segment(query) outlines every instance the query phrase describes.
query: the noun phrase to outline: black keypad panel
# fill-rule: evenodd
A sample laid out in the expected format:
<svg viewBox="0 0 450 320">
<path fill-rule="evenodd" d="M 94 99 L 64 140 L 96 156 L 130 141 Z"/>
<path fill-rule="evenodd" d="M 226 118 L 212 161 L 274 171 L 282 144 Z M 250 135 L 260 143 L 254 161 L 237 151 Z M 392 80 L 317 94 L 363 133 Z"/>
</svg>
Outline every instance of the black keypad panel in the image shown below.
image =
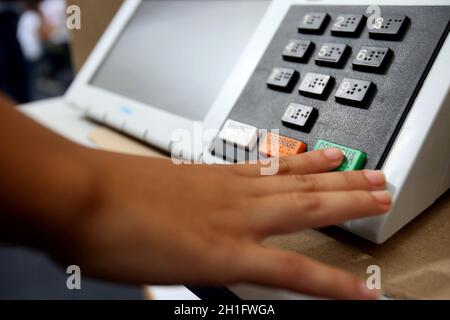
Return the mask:
<svg viewBox="0 0 450 320">
<path fill-rule="evenodd" d="M 332 86 L 334 79 L 328 75 L 313 73 L 309 73 L 305 75 L 305 76 L 299 88 L 299 93 L 305 96 L 321 99 L 325 99 L 327 96 Z"/>
<path fill-rule="evenodd" d="M 315 12 L 311 13 L 308 13 L 303 16 L 297 30 L 301 33 L 312 34 L 322 34 L 326 27 L 330 18 L 328 14 L 323 12 Z"/>
<path fill-rule="evenodd" d="M 299 40 L 291 39 L 285 48 L 283 52 L 283 56 L 284 60 L 294 62 L 303 63 L 307 61 L 310 55 L 314 48 L 314 44 L 309 40 Z"/>
<path fill-rule="evenodd" d="M 299 77 L 299 73 L 294 69 L 282 68 L 275 68 L 272 72 L 267 81 L 267 86 L 272 89 L 285 92 L 291 92 L 295 86 L 297 82 Z"/>
<path fill-rule="evenodd" d="M 361 14 L 357 15 L 351 14 L 339 14 L 333 24 L 331 31 L 332 35 L 336 36 L 345 37 L 357 37 L 360 33 L 363 27 L 365 21 L 365 17 Z"/>
<path fill-rule="evenodd" d="M 367 108 L 370 100 L 375 89 L 375 85 L 369 81 L 361 80 L 356 79 L 344 78 L 337 91 L 335 97 L 337 102 L 348 105 L 363 108 Z"/>
<path fill-rule="evenodd" d="M 276 129 L 281 136 L 306 143 L 309 152 L 324 141 L 349 148 L 368 156 L 362 168 L 380 170 L 406 118 L 449 31 L 450 25 L 450 6 L 380 6 L 382 16 L 378 20 L 366 14 L 367 6 L 293 5 L 287 13 L 229 115 L 228 119 L 251 126 L 261 131 Z M 243 161 L 234 154 L 222 156 L 230 161 Z M 247 158 L 259 153 L 256 148 L 246 154 Z M 369 22 L 379 22 L 375 30 Z"/>
<path fill-rule="evenodd" d="M 317 117 L 317 110 L 312 107 L 299 104 L 295 103 L 290 103 L 285 112 L 281 120 L 284 125 L 288 127 L 294 128 L 301 131 L 309 132 L 313 124 Z"/>
<path fill-rule="evenodd" d="M 352 63 L 354 70 L 362 71 L 364 72 L 383 73 L 386 69 L 393 55 L 392 51 L 388 48 L 363 46 L 357 53 L 355 58 Z"/>
<path fill-rule="evenodd" d="M 409 23 L 409 18 L 404 15 L 391 15 L 387 14 L 380 17 L 378 22 L 375 20 L 369 33 L 370 38 L 380 40 L 398 40 L 402 38 L 406 30 Z"/>
<path fill-rule="evenodd" d="M 317 65 L 330 67 L 334 67 L 338 68 L 343 66 L 349 52 L 349 48 L 347 44 L 329 43 L 324 43 L 321 47 L 316 56 L 315 61 Z"/>
</svg>

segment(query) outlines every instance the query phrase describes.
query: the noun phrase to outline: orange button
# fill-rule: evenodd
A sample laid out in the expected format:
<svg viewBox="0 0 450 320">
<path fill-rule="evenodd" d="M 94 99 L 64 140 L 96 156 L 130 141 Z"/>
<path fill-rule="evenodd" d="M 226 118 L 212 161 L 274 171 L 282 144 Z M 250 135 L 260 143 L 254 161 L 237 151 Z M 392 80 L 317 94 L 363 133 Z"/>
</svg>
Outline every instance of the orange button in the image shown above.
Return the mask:
<svg viewBox="0 0 450 320">
<path fill-rule="evenodd" d="M 259 150 L 262 155 L 270 157 L 273 155 L 272 152 L 277 150 L 271 150 L 276 147 L 271 147 L 278 142 L 279 146 L 279 150 L 278 155 L 275 154 L 274 156 L 289 156 L 299 154 L 305 152 L 307 149 L 307 145 L 300 141 L 283 136 L 282 136 L 268 132 L 261 145 Z"/>
</svg>

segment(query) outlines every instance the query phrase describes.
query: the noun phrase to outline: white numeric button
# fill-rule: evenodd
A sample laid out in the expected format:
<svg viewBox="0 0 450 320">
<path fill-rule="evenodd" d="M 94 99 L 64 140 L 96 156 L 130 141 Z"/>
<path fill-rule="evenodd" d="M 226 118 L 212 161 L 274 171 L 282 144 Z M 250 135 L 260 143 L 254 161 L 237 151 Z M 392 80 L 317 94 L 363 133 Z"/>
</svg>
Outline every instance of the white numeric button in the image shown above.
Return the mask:
<svg viewBox="0 0 450 320">
<path fill-rule="evenodd" d="M 252 150 L 255 146 L 257 142 L 258 136 L 258 129 L 255 127 L 246 124 L 231 120 L 227 120 L 224 126 L 219 135 L 219 139 L 231 145 L 236 145 L 242 149 Z"/>
</svg>

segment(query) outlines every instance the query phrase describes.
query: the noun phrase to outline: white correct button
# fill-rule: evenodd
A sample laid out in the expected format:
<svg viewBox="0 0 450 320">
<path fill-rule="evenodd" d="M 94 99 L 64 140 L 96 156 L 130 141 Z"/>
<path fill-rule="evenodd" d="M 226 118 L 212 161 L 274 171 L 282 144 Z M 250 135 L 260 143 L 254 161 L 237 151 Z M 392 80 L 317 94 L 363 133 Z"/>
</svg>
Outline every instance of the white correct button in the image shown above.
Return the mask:
<svg viewBox="0 0 450 320">
<path fill-rule="evenodd" d="M 258 136 L 258 129 L 255 127 L 246 124 L 231 120 L 228 119 L 219 135 L 219 139 L 220 139 L 229 144 L 236 145 L 240 148 L 245 149 L 252 150 L 255 146 L 257 142 Z"/>
</svg>

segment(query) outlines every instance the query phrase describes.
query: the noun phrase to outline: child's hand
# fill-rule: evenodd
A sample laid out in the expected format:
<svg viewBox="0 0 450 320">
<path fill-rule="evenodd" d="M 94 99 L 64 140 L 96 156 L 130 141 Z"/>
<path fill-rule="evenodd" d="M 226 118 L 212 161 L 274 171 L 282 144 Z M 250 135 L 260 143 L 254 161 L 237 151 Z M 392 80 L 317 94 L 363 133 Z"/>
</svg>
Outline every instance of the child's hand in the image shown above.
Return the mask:
<svg viewBox="0 0 450 320">
<path fill-rule="evenodd" d="M 263 247 L 259 244 L 265 237 L 335 224 L 346 220 L 382 214 L 391 208 L 391 196 L 385 190 L 385 179 L 381 173 L 372 171 L 337 173 L 324 173 L 339 167 L 344 157 L 339 150 L 318 151 L 281 159 L 279 176 L 261 176 L 261 168 L 256 165 L 216 166 L 196 165 L 175 166 L 168 160 L 159 160 L 90 150 L 73 144 L 40 126 L 12 108 L 13 103 L 0 95 L 0 148 L 6 156 L 0 158 L 0 204 L 0 240 L 32 245 L 51 252 L 55 258 L 65 263 L 79 265 L 85 274 L 107 279 L 140 284 L 170 284 L 221 285 L 244 282 L 266 285 L 321 296 L 336 298 L 375 298 L 376 294 L 367 290 L 362 282 L 347 273 L 328 267 L 298 254 Z"/>
<path fill-rule="evenodd" d="M 191 165 L 175 166 L 169 161 L 91 151 L 88 156 L 93 176 L 90 185 L 90 197 L 84 210 L 70 220 L 57 249 L 57 257 L 70 264 L 79 264 L 83 272 L 92 276 L 138 284 L 223 285 L 242 282 L 271 286 L 314 295 L 335 298 L 376 298 L 376 293 L 367 290 L 364 283 L 348 273 L 329 267 L 298 254 L 264 247 L 260 244 L 265 237 L 336 224 L 347 220 L 383 214 L 391 208 L 391 196 L 385 190 L 385 178 L 381 172 L 369 171 L 338 173 L 325 173 L 341 165 L 343 155 L 338 149 L 326 150 L 280 159 L 280 175 L 270 177 L 260 176 L 260 168 L 256 165 L 216 166 Z"/>
</svg>

